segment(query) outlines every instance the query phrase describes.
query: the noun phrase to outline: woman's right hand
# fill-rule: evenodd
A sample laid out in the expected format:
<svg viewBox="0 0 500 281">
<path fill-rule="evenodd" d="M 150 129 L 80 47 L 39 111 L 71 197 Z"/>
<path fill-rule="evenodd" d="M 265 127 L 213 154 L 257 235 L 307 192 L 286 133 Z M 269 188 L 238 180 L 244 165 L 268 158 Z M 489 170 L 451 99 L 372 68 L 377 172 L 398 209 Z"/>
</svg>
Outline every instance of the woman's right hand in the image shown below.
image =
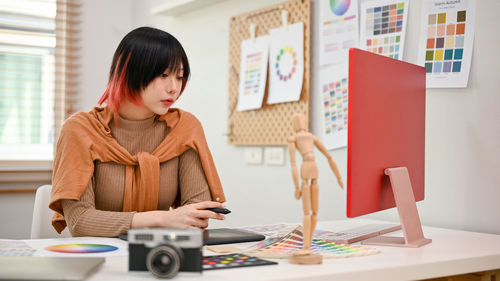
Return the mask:
<svg viewBox="0 0 500 281">
<path fill-rule="evenodd" d="M 208 226 L 208 219 L 213 219 L 224 220 L 226 216 L 204 209 L 211 208 L 226 208 L 222 203 L 211 201 L 204 201 L 202 202 L 185 205 L 169 211 L 153 211 L 136 213 L 132 219 L 131 228 L 159 227 L 184 229 L 192 227 L 203 229 Z"/>
</svg>

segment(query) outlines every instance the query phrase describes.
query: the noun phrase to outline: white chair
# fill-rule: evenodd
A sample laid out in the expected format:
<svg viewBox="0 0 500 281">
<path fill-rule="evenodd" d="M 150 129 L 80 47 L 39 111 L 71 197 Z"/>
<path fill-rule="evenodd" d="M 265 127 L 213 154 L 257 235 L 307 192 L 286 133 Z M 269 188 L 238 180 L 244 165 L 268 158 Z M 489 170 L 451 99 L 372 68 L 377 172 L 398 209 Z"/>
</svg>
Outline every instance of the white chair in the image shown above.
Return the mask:
<svg viewBox="0 0 500 281">
<path fill-rule="evenodd" d="M 33 214 L 32 218 L 31 239 L 52 238 L 56 238 L 71 237 L 71 235 L 67 228 L 60 234 L 56 232 L 51 223 L 53 212 L 48 206 L 50 201 L 51 185 L 43 185 L 38 188 L 36 192 Z"/>
</svg>

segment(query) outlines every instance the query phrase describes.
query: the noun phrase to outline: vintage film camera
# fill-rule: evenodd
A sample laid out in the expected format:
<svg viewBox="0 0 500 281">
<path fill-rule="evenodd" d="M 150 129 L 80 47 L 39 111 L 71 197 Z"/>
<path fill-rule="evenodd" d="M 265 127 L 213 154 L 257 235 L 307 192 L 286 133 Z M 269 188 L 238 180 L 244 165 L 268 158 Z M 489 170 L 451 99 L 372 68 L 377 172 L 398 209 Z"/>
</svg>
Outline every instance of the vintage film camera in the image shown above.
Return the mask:
<svg viewBox="0 0 500 281">
<path fill-rule="evenodd" d="M 184 229 L 147 228 L 143 229 L 132 229 L 128 231 L 129 253 L 129 271 L 144 271 L 148 270 L 154 274 L 157 278 L 173 278 L 179 271 L 194 272 L 202 272 L 202 248 L 203 244 L 202 231 L 198 229 Z"/>
</svg>

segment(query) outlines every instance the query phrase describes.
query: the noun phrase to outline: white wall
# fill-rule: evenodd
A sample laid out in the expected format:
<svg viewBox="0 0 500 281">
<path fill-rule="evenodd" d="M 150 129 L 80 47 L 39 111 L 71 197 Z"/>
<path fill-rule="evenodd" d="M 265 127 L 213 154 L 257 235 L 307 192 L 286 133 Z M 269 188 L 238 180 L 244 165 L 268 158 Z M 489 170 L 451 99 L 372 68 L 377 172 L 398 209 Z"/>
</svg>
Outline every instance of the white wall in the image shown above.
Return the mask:
<svg viewBox="0 0 500 281">
<path fill-rule="evenodd" d="M 111 63 L 114 52 L 120 41 L 131 29 L 132 15 L 132 0 L 108 0 L 104 1 L 92 0 L 82 1 L 82 50 L 80 95 L 76 98 L 75 111 L 87 111 L 97 104 L 98 100 L 104 91 L 107 83 Z"/>
<path fill-rule="evenodd" d="M 29 239 L 31 228 L 31 220 L 33 212 L 33 207 L 35 195 L 34 193 L 8 193 L 4 194 L 0 194 L 0 239 Z M 20 188 L 33 189 L 40 185 L 34 185 L 31 183 L 27 183 Z M 1 185 L 3 187 L 10 188 L 11 183 L 6 183 Z"/>
<path fill-rule="evenodd" d="M 494 79 L 498 76 L 495 66 L 500 64 L 500 56 L 496 50 L 500 42 L 495 26 L 500 26 L 500 21 L 495 12 L 500 6 L 500 2 L 492 0 L 480 0 L 477 5 L 476 32 L 472 65 L 468 89 L 428 89 L 427 96 L 426 148 L 426 200 L 418 204 L 423 224 L 500 234 L 500 192 L 499 186 L 500 148 L 497 144 L 500 137 L 500 126 L 496 124 L 500 118 L 500 111 L 496 108 L 500 101 L 500 88 Z M 186 49 L 192 69 L 192 77 L 178 106 L 195 113 L 202 122 L 228 199 L 228 206 L 234 211 L 222 225 L 260 224 L 284 221 L 297 222 L 301 220 L 301 206 L 293 197 L 293 186 L 289 165 L 281 167 L 246 165 L 243 160 L 243 148 L 228 145 L 225 137 L 227 121 L 229 17 L 281 2 L 260 0 L 253 1 L 239 0 L 226 1 L 176 17 L 154 16 L 150 15 L 150 8 L 164 2 L 158 0 L 132 1 L 132 27 L 147 25 L 163 29 L 176 36 Z M 320 168 L 320 206 L 319 219 L 324 220 L 345 219 L 345 193 L 337 187 L 333 176 L 322 156 L 318 153 L 317 157 Z M 417 58 L 420 22 L 420 1 L 411 0 L 405 55 L 408 61 L 415 63 Z M 313 34 L 312 113 L 319 110 L 318 90 L 315 86 L 318 82 L 318 44 L 313 44 L 318 38 L 317 14 L 319 15 L 317 0 L 313 0 Z M 330 151 L 338 163 L 344 178 L 346 177 L 346 149 Z M 367 217 L 396 219 L 395 210 L 389 210 Z M 95 43 L 107 50 L 108 62 L 116 45 L 110 46 L 108 41 Z M 312 129 L 315 134 L 319 134 L 318 115 L 314 115 Z M 86 95 L 95 95 L 93 102 L 104 89 L 85 91 Z M 85 71 L 96 77 L 102 69 L 90 68 Z M 93 103 L 82 103 L 83 108 L 89 108 Z M 98 85 L 83 85 L 90 88 Z M 110 65 L 104 65 L 106 72 Z"/>
<path fill-rule="evenodd" d="M 243 160 L 243 148 L 228 145 L 224 135 L 227 131 L 228 51 L 229 17 L 281 2 L 260 0 L 229 0 L 174 18 L 149 15 L 150 8 L 164 2 L 159 0 L 105 0 L 85 0 L 83 4 L 83 47 L 81 95 L 77 97 L 76 110 L 89 110 L 96 102 L 104 90 L 113 53 L 122 37 L 133 27 L 148 25 L 164 29 L 178 38 L 186 49 L 192 68 L 192 77 L 178 106 L 194 113 L 202 121 L 228 200 L 228 206 L 233 211 L 224 223 L 213 223 L 213 227 L 271 223 L 285 221 L 298 223 L 301 219 L 301 206 L 293 197 L 293 186 L 289 165 L 281 167 L 246 165 Z M 498 27 L 500 22 L 496 12 L 500 9 L 500 2 L 493 0 L 478 0 L 474 48 L 469 85 L 467 89 L 428 89 L 427 94 L 426 149 L 426 199 L 418 205 L 423 224 L 429 225 L 500 234 L 500 172 L 500 130 L 498 105 L 500 101 L 497 67 L 500 63 Z M 0 238 L 28 238 L 33 195 L 0 196 Z M 322 155 L 317 153 L 317 161 L 320 167 L 320 220 L 345 219 L 345 193 L 336 186 L 335 179 Z M 410 63 L 417 61 L 420 8 L 420 0 L 410 0 L 408 34 L 405 45 L 405 56 Z M 319 110 L 318 72 L 318 32 L 317 17 L 319 13 L 317 0 L 313 0 L 313 32 L 312 113 Z M 330 151 L 337 162 L 344 178 L 346 177 L 346 149 Z M 367 217 L 396 219 L 395 210 L 389 210 Z M 312 132 L 319 135 L 318 115 L 312 117 Z M 12 223 L 12 213 L 16 214 L 15 220 L 23 223 Z"/>
<path fill-rule="evenodd" d="M 500 172 L 500 146 L 497 141 L 500 137 L 500 110 L 496 109 L 500 101 L 497 65 L 500 65 L 498 26 L 500 22 L 496 12 L 500 7 L 500 2 L 493 0 L 480 0 L 477 5 L 475 40 L 469 86 L 465 89 L 428 89 L 427 95 L 426 138 L 426 200 L 418 204 L 423 224 L 500 234 Z M 227 131 L 228 47 L 228 36 L 229 17 L 277 3 L 282 1 L 227 1 L 174 18 L 149 15 L 149 9 L 163 1 L 133 1 L 133 26 L 150 25 L 164 29 L 178 38 L 185 47 L 193 69 L 193 74 L 179 106 L 191 111 L 199 117 L 203 124 L 227 195 L 229 207 L 234 211 L 224 224 L 257 224 L 284 221 L 301 221 L 301 206 L 293 198 L 293 187 L 289 165 L 282 167 L 244 165 L 242 148 L 228 145 L 223 134 Z M 323 220 L 345 218 L 345 193 L 339 190 L 324 158 L 318 152 L 317 159 L 320 166 L 320 207 L 319 218 Z M 407 61 L 416 63 L 418 51 L 421 1 L 410 0 L 409 17 L 405 56 Z M 313 0 L 313 33 L 312 112 L 318 112 L 321 103 L 317 86 L 319 69 L 318 41 L 318 0 Z M 330 151 L 338 163 L 345 179 L 346 173 L 346 149 Z M 397 219 L 395 210 L 389 210 L 367 217 Z M 319 134 L 319 115 L 312 116 L 314 133 Z"/>
</svg>

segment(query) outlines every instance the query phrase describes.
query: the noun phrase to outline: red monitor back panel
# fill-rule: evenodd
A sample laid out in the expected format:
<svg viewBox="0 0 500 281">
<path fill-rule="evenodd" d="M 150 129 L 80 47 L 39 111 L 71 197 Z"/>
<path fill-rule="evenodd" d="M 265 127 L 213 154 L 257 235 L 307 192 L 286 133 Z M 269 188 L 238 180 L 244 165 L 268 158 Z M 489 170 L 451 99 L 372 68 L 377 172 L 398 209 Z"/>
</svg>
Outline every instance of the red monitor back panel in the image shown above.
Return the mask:
<svg viewBox="0 0 500 281">
<path fill-rule="evenodd" d="M 347 201 L 347 217 L 355 217 L 394 207 L 395 203 L 389 177 L 383 174 L 386 168 L 406 166 L 408 170 L 416 201 L 424 200 L 425 122 L 425 68 L 358 49 L 351 49 L 349 54 L 348 144 Z"/>
</svg>

